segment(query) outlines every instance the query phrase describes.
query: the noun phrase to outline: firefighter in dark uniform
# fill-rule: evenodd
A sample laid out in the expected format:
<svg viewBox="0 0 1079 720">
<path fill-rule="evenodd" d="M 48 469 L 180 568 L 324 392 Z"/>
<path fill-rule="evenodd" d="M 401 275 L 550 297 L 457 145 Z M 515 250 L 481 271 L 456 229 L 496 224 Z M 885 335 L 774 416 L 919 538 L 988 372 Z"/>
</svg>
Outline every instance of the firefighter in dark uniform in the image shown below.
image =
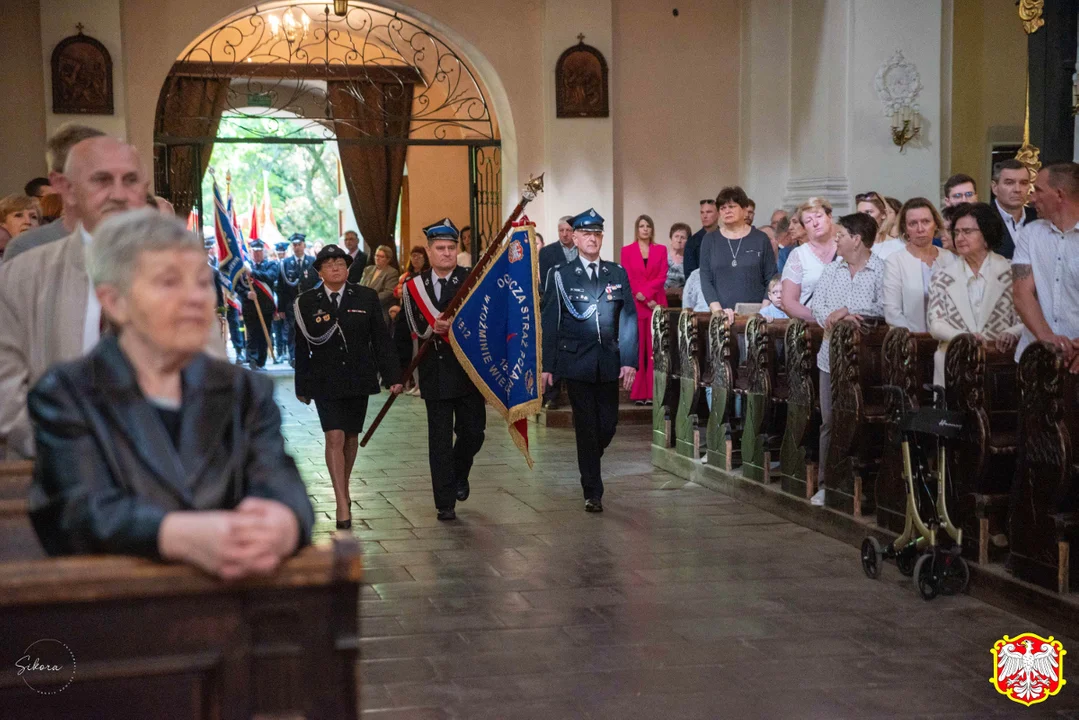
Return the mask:
<svg viewBox="0 0 1079 720">
<path fill-rule="evenodd" d="M 250 243 L 252 254 L 252 266 L 248 277 L 244 278 L 246 291 L 243 298 L 242 309 L 245 325 L 247 329 L 247 355 L 250 367 L 254 369 L 263 369 L 269 350 L 267 335 L 270 329 L 275 311 L 275 302 L 273 296 L 273 289 L 280 271 L 278 261 L 265 258 L 265 244 L 259 240 L 255 240 Z M 261 281 L 262 287 L 257 286 L 253 280 Z M 261 309 L 261 318 L 256 305 Z"/>
<path fill-rule="evenodd" d="M 315 287 L 321 281 L 314 267 L 314 258 L 306 254 L 305 235 L 295 232 L 290 238 L 291 252 L 280 264 L 280 276 L 277 283 L 279 306 L 284 316 L 285 342 L 288 349 L 288 359 L 291 366 L 295 367 L 295 329 L 294 303 L 299 294 Z"/>
<path fill-rule="evenodd" d="M 326 442 L 326 460 L 337 503 L 337 529 L 351 528 L 349 480 L 358 449 L 358 435 L 363 429 L 370 395 L 379 394 L 379 373 L 384 386 L 397 394 L 404 388 L 399 383 L 401 372 L 377 294 L 373 289 L 346 282 L 353 258 L 341 247 L 331 243 L 322 249 L 313 263 L 323 282 L 317 287 L 300 294 L 295 302 L 296 334 L 295 390 L 298 399 L 305 403 L 314 400 Z"/>
<path fill-rule="evenodd" d="M 426 404 L 430 470 L 438 520 L 455 520 L 455 502 L 467 500 L 470 492 L 469 475 L 474 458 L 483 445 L 486 420 L 485 401 L 458 361 L 445 338 L 450 326 L 450 320 L 435 319 L 431 324 L 427 317 L 437 318 L 461 288 L 469 271 L 456 265 L 459 233 L 452 221 L 446 218 L 423 229 L 427 239 L 431 269 L 422 272 L 416 279 L 423 297 L 413 297 L 408 283 L 402 288 L 402 302 L 410 329 L 422 341 L 434 336 L 433 346 L 418 367 L 421 394 Z"/>
<path fill-rule="evenodd" d="M 230 338 L 234 348 L 237 364 L 242 364 L 246 362 L 244 332 L 240 322 L 239 314 L 235 307 L 229 302 L 226 294 L 231 295 L 231 285 L 228 279 L 221 273 L 217 256 L 217 248 L 216 239 L 212 236 L 206 236 L 204 240 L 204 246 L 208 255 L 208 264 L 214 269 L 215 289 L 218 309 L 223 308 Z"/>
<path fill-rule="evenodd" d="M 285 328 L 286 324 L 285 317 L 285 304 L 282 297 L 281 289 L 284 284 L 280 273 L 273 287 L 277 300 L 277 311 L 274 317 L 272 331 L 275 353 L 279 361 L 289 358 L 288 349 L 288 339 Z M 290 245 L 286 240 L 275 243 L 275 257 L 279 264 L 283 261 L 288 253 Z"/>
<path fill-rule="evenodd" d="M 636 373 L 638 346 L 636 311 L 627 274 L 622 266 L 599 258 L 603 237 L 603 218 L 592 208 L 570 220 L 579 254 L 577 260 L 555 266 L 546 285 L 542 309 L 544 387 L 550 386 L 554 377 L 565 378 L 573 414 L 578 461 L 587 512 L 602 512 L 603 485 L 600 459 L 614 437 L 618 418 L 619 379 L 626 390 L 630 390 Z"/>
</svg>

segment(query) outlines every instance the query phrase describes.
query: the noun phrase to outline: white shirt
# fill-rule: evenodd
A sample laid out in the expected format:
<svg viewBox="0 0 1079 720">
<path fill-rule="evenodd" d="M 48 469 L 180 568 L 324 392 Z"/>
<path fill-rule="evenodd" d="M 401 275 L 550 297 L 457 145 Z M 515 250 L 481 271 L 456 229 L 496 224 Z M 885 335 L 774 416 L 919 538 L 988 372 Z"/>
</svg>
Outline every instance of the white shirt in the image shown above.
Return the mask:
<svg viewBox="0 0 1079 720">
<path fill-rule="evenodd" d="M 470 251 L 462 251 L 458 253 L 457 260 L 457 264 L 462 267 L 466 268 L 470 268 L 472 265 L 472 257 Z"/>
<path fill-rule="evenodd" d="M 584 271 L 585 277 L 591 281 L 593 277 L 592 272 L 593 272 L 589 267 L 589 263 L 594 263 L 595 267 L 594 271 L 597 277 L 600 270 L 600 260 L 598 257 L 596 260 L 590 261 L 579 255 L 578 259 L 583 267 Z"/>
<path fill-rule="evenodd" d="M 88 284 L 88 297 L 86 305 L 86 313 L 84 321 L 83 340 L 83 351 L 87 354 L 100 340 L 101 307 L 91 280 Z M 93 241 L 91 236 L 79 223 L 78 230 L 81 234 L 85 251 Z"/>
<path fill-rule="evenodd" d="M 790 254 L 784 267 L 782 278 L 797 284 L 801 287 L 799 302 L 805 306 L 812 296 L 817 283 L 826 266 L 813 251 L 808 242 L 794 249 Z"/>
<path fill-rule="evenodd" d="M 976 274 L 965 260 L 961 260 L 963 274 L 966 284 L 967 293 L 975 319 L 980 327 L 984 327 L 985 323 L 984 308 L 984 301 L 987 283 L 986 279 L 980 271 Z"/>
<path fill-rule="evenodd" d="M 1038 300 L 1045 319 L 1053 333 L 1072 338 L 1079 338 L 1079 224 L 1064 233 L 1047 219 L 1040 219 L 1027 224 L 1018 235 L 1012 265 L 1031 265 Z M 1035 338 L 1029 329 L 1024 329 L 1017 348 L 1015 359 L 1019 360 L 1024 350 Z"/>
<path fill-rule="evenodd" d="M 877 255 L 884 262 L 888 257 L 897 251 L 905 248 L 905 241 L 900 238 L 890 238 L 890 239 L 874 244 L 871 250 L 872 254 Z"/>
<path fill-rule="evenodd" d="M 880 257 L 871 254 L 867 264 L 852 276 L 847 261 L 839 257 L 825 268 L 817 284 L 817 290 L 811 302 L 811 309 L 818 324 L 823 327 L 830 314 L 844 307 L 852 314 L 868 317 L 883 317 L 883 293 L 882 284 L 884 264 Z M 818 353 L 817 362 L 819 371 L 830 373 L 830 330 L 827 330 Z"/>
<path fill-rule="evenodd" d="M 1020 220 L 1017 222 L 1011 214 L 1001 207 L 998 200 L 994 199 L 993 203 L 1001 216 L 1008 231 L 1012 239 L 1013 243 L 1017 243 L 1018 232 L 1026 225 L 1026 216 L 1025 207 L 1021 213 Z"/>
<path fill-rule="evenodd" d="M 690 308 L 695 312 L 709 312 L 709 305 L 704 299 L 700 283 L 700 270 L 695 268 L 687 279 L 683 290 L 682 305 L 686 308 Z"/>
<path fill-rule="evenodd" d="M 448 281 L 453 272 L 451 271 L 444 276 L 439 276 L 436 271 L 432 270 L 432 283 L 434 290 L 434 295 L 437 302 L 441 302 L 441 286 L 440 279 L 444 279 Z"/>
<path fill-rule="evenodd" d="M 336 290 L 332 290 L 327 286 L 325 289 L 332 304 L 338 309 L 340 305 L 341 297 L 343 294 L 345 287 L 343 284 L 341 287 Z M 334 296 L 336 293 L 336 299 Z"/>
</svg>

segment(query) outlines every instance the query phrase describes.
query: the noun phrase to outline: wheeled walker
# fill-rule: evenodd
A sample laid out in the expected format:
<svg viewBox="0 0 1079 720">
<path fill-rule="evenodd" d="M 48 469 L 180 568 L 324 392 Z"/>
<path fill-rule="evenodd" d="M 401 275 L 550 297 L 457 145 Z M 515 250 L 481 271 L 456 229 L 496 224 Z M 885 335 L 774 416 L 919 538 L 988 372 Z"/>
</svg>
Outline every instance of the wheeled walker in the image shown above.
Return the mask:
<svg viewBox="0 0 1079 720">
<path fill-rule="evenodd" d="M 933 408 L 912 409 L 904 389 L 891 385 L 883 387 L 898 397 L 898 424 L 907 496 L 904 531 L 894 541 L 882 548 L 877 538 L 870 536 L 862 542 L 861 559 L 863 570 L 870 579 L 879 578 L 884 559 L 894 559 L 900 572 L 907 576 L 913 576 L 919 593 L 927 602 L 940 594 L 949 595 L 964 592 L 969 580 L 969 569 L 965 560 L 961 557 L 962 531 L 953 524 L 948 516 L 946 498 L 946 440 L 958 438 L 963 428 L 964 413 L 947 410 L 944 398 L 944 389 L 938 386 L 925 386 L 933 392 Z M 934 443 L 936 447 L 936 469 L 930 468 L 929 459 Z M 942 533 L 952 541 L 942 545 Z"/>
</svg>

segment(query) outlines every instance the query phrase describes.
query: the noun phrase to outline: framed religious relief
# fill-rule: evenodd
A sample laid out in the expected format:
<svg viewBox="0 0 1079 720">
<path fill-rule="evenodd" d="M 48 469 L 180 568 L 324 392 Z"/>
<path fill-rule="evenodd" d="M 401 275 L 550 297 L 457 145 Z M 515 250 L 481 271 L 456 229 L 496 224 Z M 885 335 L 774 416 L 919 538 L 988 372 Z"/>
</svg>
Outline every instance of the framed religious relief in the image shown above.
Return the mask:
<svg viewBox="0 0 1079 720">
<path fill-rule="evenodd" d="M 52 52 L 51 65 L 53 112 L 57 114 L 85 114 L 114 115 L 112 65 L 111 57 L 105 46 L 97 40 L 82 33 L 83 25 L 77 25 L 78 34 L 63 39 Z"/>
<path fill-rule="evenodd" d="M 595 48 L 584 43 L 584 35 L 578 35 L 579 43 L 563 52 L 556 64 L 556 118 L 605 118 L 609 116 L 608 67 L 603 55 Z"/>
</svg>

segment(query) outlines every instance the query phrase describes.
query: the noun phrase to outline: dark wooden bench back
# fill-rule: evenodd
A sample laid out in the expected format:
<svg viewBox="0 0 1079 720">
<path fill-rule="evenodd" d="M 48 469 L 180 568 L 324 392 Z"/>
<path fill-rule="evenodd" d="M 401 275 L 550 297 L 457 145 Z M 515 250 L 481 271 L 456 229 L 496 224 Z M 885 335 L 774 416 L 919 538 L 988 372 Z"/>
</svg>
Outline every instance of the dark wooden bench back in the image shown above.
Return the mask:
<svg viewBox="0 0 1079 720">
<path fill-rule="evenodd" d="M 82 556 L 0 564 L 0 630 L 14 662 L 23 652 L 48 664 L 75 666 L 74 680 L 65 688 L 70 672 L 36 672 L 32 679 L 39 696 L 14 671 L 0 675 L 0 705 L 5 719 L 106 717 L 113 718 L 157 717 L 238 720 L 254 717 L 357 718 L 358 597 L 362 569 L 356 538 L 344 538 L 333 544 L 305 549 L 270 577 L 231 582 L 221 582 L 189 567 L 114 556 Z"/>
<path fill-rule="evenodd" d="M 811 325 L 800 319 L 792 319 L 787 324 L 784 341 L 787 393 L 787 414 L 780 454 L 780 468 L 781 486 L 784 491 L 799 497 L 809 497 L 815 492 L 816 466 L 810 459 L 816 456 L 819 424 L 818 379 L 817 356 L 823 336 L 823 330 L 815 324 Z"/>
<path fill-rule="evenodd" d="M 882 323 L 868 324 L 865 331 L 859 330 L 851 321 L 842 321 L 833 326 L 830 345 L 831 390 L 832 404 L 831 441 L 827 461 L 825 502 L 829 506 L 855 516 L 875 510 L 873 484 L 883 438 L 883 424 L 886 417 L 884 405 L 882 348 L 888 328 Z"/>
<path fill-rule="evenodd" d="M 673 447 L 674 439 L 673 425 L 678 403 L 678 375 L 681 363 L 678 354 L 677 324 L 678 310 L 658 308 L 652 313 L 653 369 L 653 443 L 662 447 Z"/>
<path fill-rule="evenodd" d="M 1079 531 L 1079 475 L 1075 466 L 1076 454 L 1075 444 L 1079 441 L 1079 383 L 1068 371 L 1067 364 L 1059 349 L 1041 342 L 1032 344 L 1023 352 L 1018 372 L 1021 401 L 1019 405 L 1019 452 L 1009 504 L 1009 569 L 1022 579 L 1063 592 L 1071 591 L 1071 569 L 1070 546 Z"/>
<path fill-rule="evenodd" d="M 34 464 L 30 461 L 8 461 L 0 463 L 0 562 L 19 559 L 31 559 L 44 557 L 44 553 L 30 523 L 28 512 L 28 495 Z"/>
</svg>

